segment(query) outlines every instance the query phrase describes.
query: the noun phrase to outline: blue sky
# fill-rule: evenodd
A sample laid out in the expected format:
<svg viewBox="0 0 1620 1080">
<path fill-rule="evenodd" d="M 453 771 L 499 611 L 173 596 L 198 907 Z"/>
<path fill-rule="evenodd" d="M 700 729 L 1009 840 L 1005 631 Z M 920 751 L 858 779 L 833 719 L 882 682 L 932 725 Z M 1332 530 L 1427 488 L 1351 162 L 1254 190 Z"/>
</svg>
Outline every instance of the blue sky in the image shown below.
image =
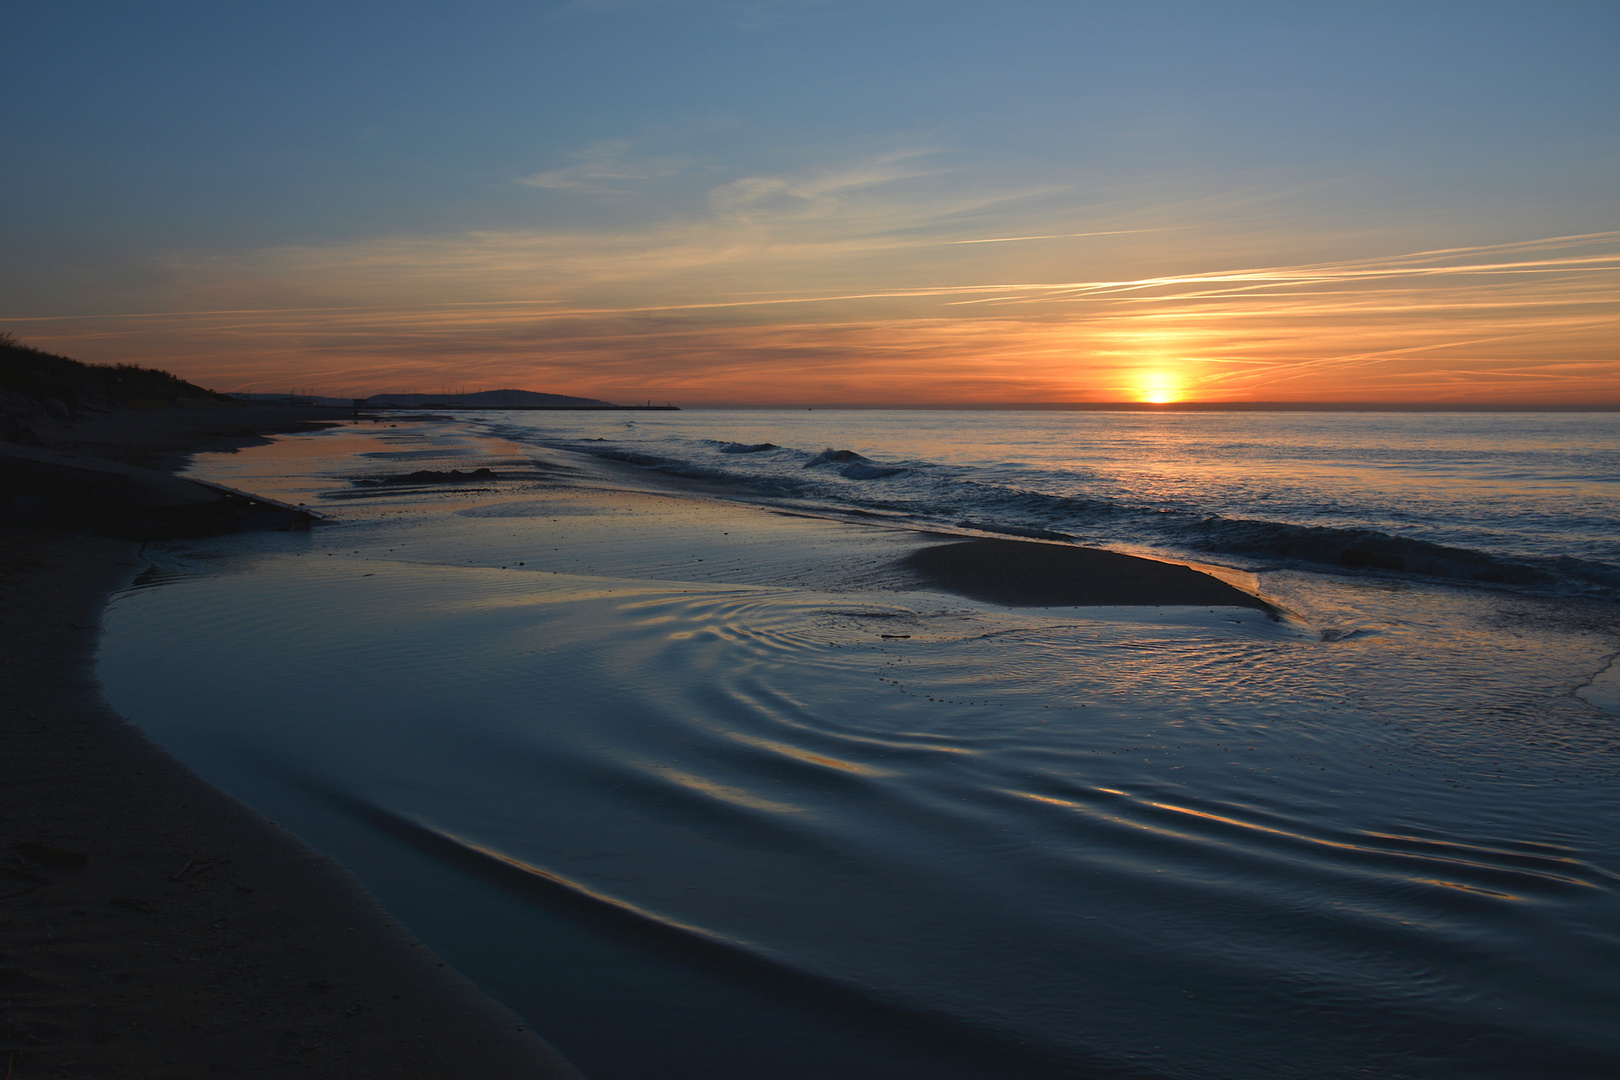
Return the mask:
<svg viewBox="0 0 1620 1080">
<path fill-rule="evenodd" d="M 1130 397 L 1150 374 L 1178 385 L 1182 396 L 1460 398 L 1620 394 L 1616 274 L 1620 203 L 1620 4 L 708 3 L 628 2 L 547 4 L 10 4 L 3 15 L 6 166 L 0 177 L 0 329 L 85 359 L 150 362 L 227 389 L 311 385 L 335 392 L 467 383 L 717 401 L 930 399 L 1006 401 Z M 1235 299 L 1189 298 L 1185 277 L 1265 270 L 1297 283 L 1300 270 L 1458 249 L 1482 253 L 1406 275 L 1372 303 L 1359 283 L 1347 309 L 1344 272 L 1308 275 L 1324 318 L 1309 326 L 1305 306 Z M 1152 303 L 1129 310 L 1030 287 L 1146 281 Z"/>
</svg>

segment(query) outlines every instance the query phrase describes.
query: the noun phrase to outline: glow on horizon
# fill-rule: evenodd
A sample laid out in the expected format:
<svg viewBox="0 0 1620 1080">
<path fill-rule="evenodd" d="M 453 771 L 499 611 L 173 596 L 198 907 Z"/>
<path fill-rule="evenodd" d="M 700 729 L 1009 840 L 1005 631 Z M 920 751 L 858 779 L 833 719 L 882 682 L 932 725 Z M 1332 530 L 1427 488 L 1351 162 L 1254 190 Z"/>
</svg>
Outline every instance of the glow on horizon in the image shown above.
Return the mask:
<svg viewBox="0 0 1620 1080">
<path fill-rule="evenodd" d="M 285 248 L 171 271 L 191 283 L 183 309 L 6 320 L 3 325 L 32 343 L 86 359 L 155 365 L 224 390 L 278 390 L 297 384 L 341 396 L 451 384 L 702 404 L 1046 403 L 1109 400 L 1309 400 L 1620 403 L 1620 365 L 1614 345 L 1620 320 L 1620 231 L 1403 253 L 1330 262 L 1239 266 L 1120 279 L 995 281 L 998 264 L 970 258 L 950 264 L 956 283 L 897 285 L 895 278 L 941 276 L 930 242 L 843 236 L 826 222 L 810 237 L 792 221 L 760 236 L 756 223 L 615 237 L 504 234 L 394 240 L 324 248 Z M 1116 239 L 1112 260 L 1140 259 L 1135 233 Z"/>
<path fill-rule="evenodd" d="M 1184 393 L 1181 380 L 1172 373 L 1160 370 L 1144 372 L 1140 377 L 1138 385 L 1138 400 L 1145 403 L 1156 404 L 1169 404 L 1184 400 Z"/>
</svg>

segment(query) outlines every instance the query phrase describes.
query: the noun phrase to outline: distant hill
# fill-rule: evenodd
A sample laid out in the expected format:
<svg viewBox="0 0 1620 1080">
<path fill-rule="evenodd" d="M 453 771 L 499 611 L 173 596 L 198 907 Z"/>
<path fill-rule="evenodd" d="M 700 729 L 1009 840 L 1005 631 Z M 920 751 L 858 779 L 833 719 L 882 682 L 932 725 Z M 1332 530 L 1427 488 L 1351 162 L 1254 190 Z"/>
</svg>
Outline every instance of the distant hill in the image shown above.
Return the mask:
<svg viewBox="0 0 1620 1080">
<path fill-rule="evenodd" d="M 559 409 L 609 409 L 636 408 L 632 406 L 620 406 L 603 400 L 511 389 L 506 389 L 466 394 L 378 394 L 364 400 L 364 405 L 370 407 L 423 408 Z"/>
</svg>

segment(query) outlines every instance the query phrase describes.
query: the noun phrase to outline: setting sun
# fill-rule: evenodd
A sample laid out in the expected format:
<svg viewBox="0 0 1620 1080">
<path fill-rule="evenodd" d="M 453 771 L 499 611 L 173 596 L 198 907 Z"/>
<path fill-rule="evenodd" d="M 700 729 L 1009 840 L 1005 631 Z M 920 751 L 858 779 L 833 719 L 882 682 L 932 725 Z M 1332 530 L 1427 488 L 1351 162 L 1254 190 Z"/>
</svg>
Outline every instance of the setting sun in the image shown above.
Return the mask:
<svg viewBox="0 0 1620 1080">
<path fill-rule="evenodd" d="M 1137 385 L 1138 400 L 1146 403 L 1164 404 L 1182 400 L 1183 390 L 1181 379 L 1173 373 L 1162 371 L 1143 372 L 1139 377 Z"/>
</svg>

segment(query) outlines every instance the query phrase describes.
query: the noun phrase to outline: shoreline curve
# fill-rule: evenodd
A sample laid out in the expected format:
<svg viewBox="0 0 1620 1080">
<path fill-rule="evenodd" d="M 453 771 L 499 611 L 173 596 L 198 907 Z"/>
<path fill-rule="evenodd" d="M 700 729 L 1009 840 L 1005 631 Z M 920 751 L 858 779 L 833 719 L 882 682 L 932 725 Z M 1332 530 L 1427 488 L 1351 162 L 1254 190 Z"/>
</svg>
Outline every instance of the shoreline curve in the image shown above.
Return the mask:
<svg viewBox="0 0 1620 1080">
<path fill-rule="evenodd" d="M 346 869 L 196 776 L 142 734 L 103 699 L 94 669 L 105 603 L 140 569 L 138 540 L 8 524 L 0 528 L 0 725 L 7 752 L 0 755 L 0 920 L 8 929 L 1 967 L 7 999 L 0 1029 L 0 1067 L 15 1075 L 228 1075 L 247 1070 L 264 1075 L 332 1076 L 355 1080 L 473 1076 L 494 1080 L 584 1080 L 578 1071 L 524 1022 L 446 965 L 383 908 Z M 247 408 L 211 410 L 127 410 L 51 430 L 53 445 L 172 473 L 197 450 L 258 443 L 267 435 L 347 420 L 346 409 Z"/>
</svg>

